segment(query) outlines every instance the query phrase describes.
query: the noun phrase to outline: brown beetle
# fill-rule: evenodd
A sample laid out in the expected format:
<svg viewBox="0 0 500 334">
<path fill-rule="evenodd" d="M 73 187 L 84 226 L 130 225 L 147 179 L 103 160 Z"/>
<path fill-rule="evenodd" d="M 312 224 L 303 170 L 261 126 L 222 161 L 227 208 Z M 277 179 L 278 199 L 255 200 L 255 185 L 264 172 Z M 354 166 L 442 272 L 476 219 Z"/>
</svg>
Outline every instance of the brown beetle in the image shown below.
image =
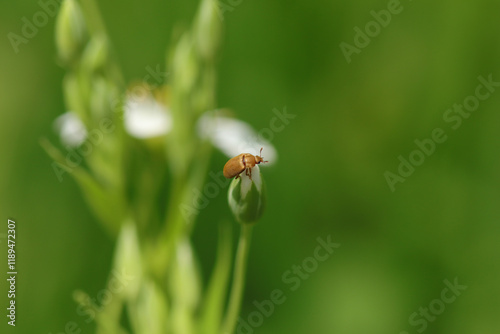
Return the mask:
<svg viewBox="0 0 500 334">
<path fill-rule="evenodd" d="M 226 178 L 230 178 L 234 177 L 237 179 L 244 170 L 246 174 L 251 180 L 251 169 L 257 164 L 263 163 L 267 163 L 269 161 L 264 161 L 261 155 L 263 147 L 261 148 L 259 156 L 255 156 L 249 153 L 243 153 L 237 156 L 230 159 L 225 165 L 223 169 L 223 174 Z"/>
</svg>

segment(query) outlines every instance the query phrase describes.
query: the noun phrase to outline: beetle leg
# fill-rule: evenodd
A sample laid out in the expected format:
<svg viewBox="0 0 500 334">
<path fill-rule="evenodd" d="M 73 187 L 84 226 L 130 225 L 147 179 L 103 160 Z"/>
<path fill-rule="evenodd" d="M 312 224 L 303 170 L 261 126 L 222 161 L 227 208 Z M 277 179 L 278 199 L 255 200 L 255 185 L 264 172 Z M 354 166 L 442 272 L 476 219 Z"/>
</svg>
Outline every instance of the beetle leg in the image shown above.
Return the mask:
<svg viewBox="0 0 500 334">
<path fill-rule="evenodd" d="M 248 168 L 248 174 L 247 174 L 249 177 L 251 181 L 252 179 L 252 172 L 251 168 Z"/>
</svg>

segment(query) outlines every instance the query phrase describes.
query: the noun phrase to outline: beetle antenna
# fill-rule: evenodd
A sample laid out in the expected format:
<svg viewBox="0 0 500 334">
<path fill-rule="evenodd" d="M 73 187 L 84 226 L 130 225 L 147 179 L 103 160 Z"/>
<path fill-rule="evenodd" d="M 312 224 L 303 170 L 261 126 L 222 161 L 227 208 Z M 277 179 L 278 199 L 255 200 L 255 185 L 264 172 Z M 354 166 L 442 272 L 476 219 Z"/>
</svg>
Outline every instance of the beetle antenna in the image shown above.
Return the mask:
<svg viewBox="0 0 500 334">
<path fill-rule="evenodd" d="M 261 147 L 260 152 L 260 157 L 262 161 L 260 162 L 267 163 L 268 163 L 268 161 L 264 161 L 262 158 L 262 153 L 263 147 Z"/>
</svg>

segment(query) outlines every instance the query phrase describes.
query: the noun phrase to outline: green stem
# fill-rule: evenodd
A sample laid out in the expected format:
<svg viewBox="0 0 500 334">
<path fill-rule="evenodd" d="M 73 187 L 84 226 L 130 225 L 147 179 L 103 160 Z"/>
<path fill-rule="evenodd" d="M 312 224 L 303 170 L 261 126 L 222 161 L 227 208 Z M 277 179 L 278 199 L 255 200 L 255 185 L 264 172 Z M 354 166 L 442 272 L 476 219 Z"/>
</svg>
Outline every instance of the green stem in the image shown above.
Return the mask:
<svg viewBox="0 0 500 334">
<path fill-rule="evenodd" d="M 235 260 L 235 264 L 233 276 L 233 282 L 231 290 L 227 313 L 222 328 L 222 334 L 230 334 L 234 333 L 240 311 L 244 287 L 248 254 L 250 246 L 251 236 L 253 225 L 242 224 L 238 248 Z"/>
<path fill-rule="evenodd" d="M 153 273 L 156 277 L 161 278 L 167 272 L 178 241 L 185 235 L 189 234 L 200 211 L 195 205 L 196 193 L 194 189 L 201 191 L 207 174 L 212 148 L 208 142 L 203 142 L 198 151 L 198 159 L 194 165 L 192 171 L 189 175 L 185 174 L 176 176 L 171 192 L 173 194 L 178 194 L 178 196 L 172 196 L 167 205 L 167 215 L 163 229 L 161 230 L 155 243 L 149 247 L 150 262 Z M 182 210 L 185 210 L 184 215 Z"/>
</svg>

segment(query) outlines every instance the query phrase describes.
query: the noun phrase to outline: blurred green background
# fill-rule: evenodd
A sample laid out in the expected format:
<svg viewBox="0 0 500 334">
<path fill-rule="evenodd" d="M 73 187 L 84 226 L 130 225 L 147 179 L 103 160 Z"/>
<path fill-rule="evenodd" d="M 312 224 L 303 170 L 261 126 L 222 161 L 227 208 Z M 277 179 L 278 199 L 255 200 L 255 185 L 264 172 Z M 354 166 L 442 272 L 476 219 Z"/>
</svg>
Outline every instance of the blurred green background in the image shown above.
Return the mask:
<svg viewBox="0 0 500 334">
<path fill-rule="evenodd" d="M 274 107 L 297 116 L 271 140 L 281 155 L 277 165 L 262 169 L 268 186 L 268 210 L 254 232 L 242 318 L 247 319 L 257 309 L 253 301 L 269 300 L 272 290 L 281 289 L 287 298 L 253 333 L 415 333 L 424 326 L 409 324 L 409 317 L 421 307 L 437 306 L 446 280 L 468 286 L 458 298 L 427 323 L 426 333 L 496 333 L 500 327 L 500 207 L 500 138 L 500 91 L 493 92 L 455 131 L 442 118 L 446 110 L 475 92 L 479 75 L 500 81 L 499 1 L 401 1 L 402 10 L 348 64 L 340 48 L 341 41 L 353 45 L 354 27 L 364 28 L 373 18 L 369 11 L 386 9 L 390 1 L 243 1 L 224 15 L 225 34 L 218 65 L 218 105 L 233 109 L 237 115 L 258 130 L 269 127 Z M 6 36 L 10 32 L 21 34 L 23 16 L 31 19 L 41 8 L 35 1 L 3 2 L 0 6 L 0 29 L 3 36 L 0 46 L 0 193 L 2 270 L 6 272 L 6 220 L 13 217 L 17 223 L 17 333 L 61 333 L 67 321 L 74 321 L 88 334 L 94 327 L 77 314 L 72 292 L 79 288 L 94 296 L 105 286 L 114 246 L 89 210 L 71 177 L 59 183 L 38 141 L 42 136 L 56 142 L 52 121 L 65 110 L 61 86 L 64 71 L 56 63 L 53 17 L 16 54 Z M 127 81 L 144 78 L 146 66 L 165 65 L 165 52 L 176 24 L 189 25 L 198 1 L 107 1 L 99 3 Z M 216 223 L 220 216 L 229 216 L 224 190 L 202 211 L 193 237 L 205 278 L 213 263 L 217 232 Z M 392 193 L 383 174 L 387 171 L 397 173 L 400 155 L 407 158 L 417 147 L 413 141 L 430 137 L 434 128 L 442 128 L 449 137 Z M 282 275 L 314 254 L 318 237 L 329 237 L 341 246 L 292 292 Z M 0 284 L 2 317 L 1 332 L 8 332 L 5 315 L 7 286 L 3 278 Z M 219 152 L 211 162 L 211 170 L 219 171 L 227 159 Z"/>
</svg>

